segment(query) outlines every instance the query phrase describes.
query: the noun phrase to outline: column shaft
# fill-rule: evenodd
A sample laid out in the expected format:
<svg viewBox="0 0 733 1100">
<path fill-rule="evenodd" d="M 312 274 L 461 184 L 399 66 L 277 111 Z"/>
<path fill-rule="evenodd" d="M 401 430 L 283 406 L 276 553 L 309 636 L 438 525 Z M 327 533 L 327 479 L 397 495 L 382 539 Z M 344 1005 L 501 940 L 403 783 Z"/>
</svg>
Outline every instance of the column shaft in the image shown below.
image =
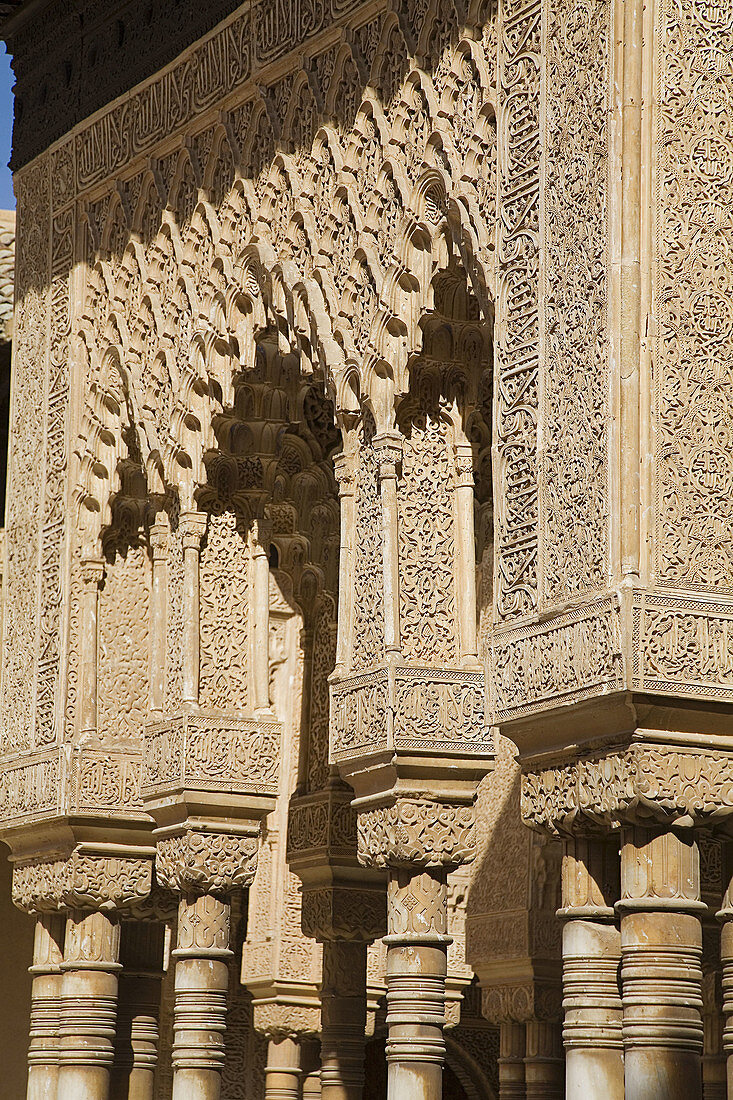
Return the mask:
<svg viewBox="0 0 733 1100">
<path fill-rule="evenodd" d="M 265 1068 L 265 1100 L 300 1100 L 300 1081 L 301 1077 L 300 1046 L 296 1040 L 287 1037 L 269 1040 L 267 1064 Z"/>
<path fill-rule="evenodd" d="M 74 911 L 67 918 L 61 993 L 61 1017 L 59 1027 L 59 1066 L 57 1100 L 108 1100 L 113 1059 L 117 1008 L 120 930 L 118 922 L 106 913 Z"/>
<path fill-rule="evenodd" d="M 697 843 L 690 831 L 668 832 L 633 827 L 624 833 L 621 861 L 621 922 L 623 1017 L 626 1096 L 641 1100 L 702 1100 L 701 1054 L 703 1045 L 701 971 L 702 944 L 699 857 Z"/>
<path fill-rule="evenodd" d="M 221 1093 L 221 1079 L 225 1058 L 224 1036 L 226 1025 L 230 920 L 230 904 L 211 895 L 195 896 L 183 894 L 179 908 L 177 946 L 173 954 L 175 961 L 174 1037 L 172 1061 L 174 1075 L 173 1100 L 219 1100 Z"/>
<path fill-rule="evenodd" d="M 62 914 L 39 914 L 36 920 L 33 961 L 30 971 L 32 979 L 28 1063 L 28 1077 L 27 1100 L 55 1100 L 58 1080 L 59 1042 L 58 1034 L 60 1021 L 64 925 L 65 919 Z"/>
<path fill-rule="evenodd" d="M 498 1064 L 499 1070 L 499 1100 L 526 1100 L 524 1059 L 526 1045 L 525 1024 L 506 1022 L 500 1025 L 500 1055 Z"/>
<path fill-rule="evenodd" d="M 190 708 L 198 705 L 200 665 L 200 591 L 199 564 L 201 540 L 206 529 L 206 515 L 195 512 L 181 513 L 180 523 L 181 527 L 183 551 L 183 590 L 184 624 L 182 655 L 182 702 Z"/>
<path fill-rule="evenodd" d="M 620 932 L 615 923 L 614 904 L 618 896 L 619 863 L 618 850 L 600 840 L 579 838 L 566 841 L 563 862 L 563 907 L 559 914 L 565 922 L 563 930 L 563 998 L 564 1019 L 563 1038 L 566 1054 L 566 1100 L 624 1100 L 624 1078 L 622 1028 L 622 1006 L 618 974 L 621 956 Z"/>
<path fill-rule="evenodd" d="M 158 1058 L 160 1001 L 161 997 L 164 927 L 156 922 L 137 922 L 129 921 L 122 928 L 121 960 L 123 965 L 119 983 L 117 1028 L 111 1092 L 111 1100 L 153 1100 L 155 1075 Z"/>
<path fill-rule="evenodd" d="M 323 944 L 323 980 L 322 991 L 321 1094 L 324 1100 L 361 1100 L 364 1084 L 364 1058 L 366 1019 L 366 944 L 328 941 Z"/>
<path fill-rule="evenodd" d="M 524 1061 L 526 1100 L 563 1100 L 564 1092 L 564 1065 L 562 1053 L 561 1027 L 559 1023 L 544 1021 L 529 1021 L 526 1025 L 526 1052 Z"/>
<path fill-rule="evenodd" d="M 302 1100 L 321 1100 L 320 1051 L 320 1045 L 317 1039 L 306 1039 L 301 1041 L 301 1062 L 303 1074 L 302 1089 Z"/>
<path fill-rule="evenodd" d="M 448 937 L 446 933 L 447 917 L 445 872 L 439 870 L 391 869 L 388 890 L 388 934 L 385 938 L 387 949 L 387 1026 L 388 1100 L 441 1100 L 445 1044 L 443 1036 Z"/>
</svg>

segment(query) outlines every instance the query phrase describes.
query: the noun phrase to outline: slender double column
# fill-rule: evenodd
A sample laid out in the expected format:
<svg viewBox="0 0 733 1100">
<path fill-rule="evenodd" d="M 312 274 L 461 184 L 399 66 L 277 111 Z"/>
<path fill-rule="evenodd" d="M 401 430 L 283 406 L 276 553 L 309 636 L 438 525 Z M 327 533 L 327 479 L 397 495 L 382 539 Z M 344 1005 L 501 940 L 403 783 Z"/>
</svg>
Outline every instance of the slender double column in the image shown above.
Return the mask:
<svg viewBox="0 0 733 1100">
<path fill-rule="evenodd" d="M 108 1100 L 116 1028 L 120 935 L 120 926 L 115 916 L 99 911 L 72 911 L 67 918 L 64 951 L 59 1030 L 59 1060 L 57 1100 Z"/>
<path fill-rule="evenodd" d="M 525 1090 L 526 1100 L 563 1100 L 564 1090 L 564 1068 L 562 1050 L 561 1028 L 559 1022 L 532 1020 L 526 1023 L 526 1048 L 524 1060 Z"/>
<path fill-rule="evenodd" d="M 619 891 L 619 858 L 617 845 L 597 839 L 574 838 L 565 842 L 562 878 L 562 908 L 557 915 L 563 919 L 563 1002 L 564 1016 L 563 1039 L 566 1055 L 566 1100 L 624 1100 L 624 1077 L 622 1027 L 622 1005 L 618 974 L 621 958 L 621 940 L 614 907 Z"/>
<path fill-rule="evenodd" d="M 701 1057 L 703 1048 L 701 955 L 702 951 L 701 915 L 705 908 L 700 898 L 700 876 L 698 847 L 692 830 L 659 830 L 634 826 L 624 830 L 621 852 L 621 928 L 623 1015 L 626 1096 L 638 1100 L 700 1100 L 702 1093 Z"/>
<path fill-rule="evenodd" d="M 390 871 L 387 914 L 387 1034 L 388 1100 L 441 1100 L 445 1043 L 443 1033 L 445 1021 L 445 986 L 447 970 L 447 947 L 451 941 L 447 933 L 446 873 L 443 869 L 395 868 Z"/>
<path fill-rule="evenodd" d="M 364 1057 L 366 1022 L 366 943 L 329 940 L 323 943 L 323 976 L 321 996 L 322 1015 L 321 1066 L 321 1093 L 323 1100 L 361 1100 L 364 1086 Z"/>
<path fill-rule="evenodd" d="M 28 1063 L 28 1077 L 27 1100 L 55 1100 L 58 1080 L 59 1044 L 58 1034 L 60 1021 L 63 949 L 65 916 L 58 913 L 42 913 L 36 917 L 33 963 L 30 969 L 32 981 Z"/>
</svg>

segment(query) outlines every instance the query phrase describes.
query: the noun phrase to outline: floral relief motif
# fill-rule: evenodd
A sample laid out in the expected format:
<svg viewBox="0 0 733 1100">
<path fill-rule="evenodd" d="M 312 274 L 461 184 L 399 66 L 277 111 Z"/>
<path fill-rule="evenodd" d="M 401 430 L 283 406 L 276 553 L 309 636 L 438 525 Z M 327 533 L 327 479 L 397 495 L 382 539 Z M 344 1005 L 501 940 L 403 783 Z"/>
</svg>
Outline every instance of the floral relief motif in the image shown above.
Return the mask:
<svg viewBox="0 0 733 1100">
<path fill-rule="evenodd" d="M 447 422 L 427 416 L 414 421 L 404 442 L 398 511 L 400 539 L 400 619 L 402 654 L 405 659 L 432 664 L 453 664 L 457 662 L 456 630 L 454 521 L 448 446 L 448 427 Z"/>
<path fill-rule="evenodd" d="M 396 866 L 414 864 L 429 867 L 448 867 L 471 861 L 475 851 L 474 825 L 475 819 L 473 805 L 453 805 L 421 799 L 399 799 L 391 806 L 360 812 L 358 816 L 359 861 L 371 866 Z"/>
<path fill-rule="evenodd" d="M 257 836 L 234 834 L 195 832 L 190 830 L 181 834 L 159 840 L 156 849 L 155 873 L 158 883 L 172 890 L 198 892 L 202 894 L 226 894 L 236 889 L 248 887 L 253 881 L 256 868 L 259 842 Z"/>
<path fill-rule="evenodd" d="M 687 6 L 675 0 L 666 0 L 659 11 L 657 55 L 659 59 L 657 134 L 658 157 L 655 174 L 656 235 L 658 254 L 653 291 L 658 328 L 654 394 L 655 407 L 656 575 L 660 584 L 697 589 L 733 588 L 733 537 L 731 400 L 728 365 L 733 347 L 733 316 L 728 293 L 733 275 L 730 237 L 733 230 L 733 149 L 730 144 L 732 64 L 730 47 L 731 13 L 726 4 L 718 2 Z"/>
<path fill-rule="evenodd" d="M 539 1 L 505 0 L 500 7 L 499 84 L 501 94 L 498 109 L 499 167 L 497 221 L 497 298 L 502 304 L 495 335 L 497 378 L 496 422 L 497 478 L 495 529 L 497 558 L 495 599 L 499 618 L 504 619 L 532 613 L 537 604 L 537 427 L 539 348 L 538 294 L 539 290 L 540 77 L 539 68 L 541 22 Z"/>
<path fill-rule="evenodd" d="M 545 270 L 543 276 L 543 327 L 547 339 L 542 416 L 544 423 L 568 425 L 568 430 L 547 430 L 540 474 L 541 485 L 543 602 L 566 599 L 585 591 L 603 588 L 608 573 L 607 402 L 609 368 L 606 307 L 607 293 L 607 101 L 609 93 L 609 4 L 604 0 L 589 3 L 561 0 L 549 9 L 544 44 L 547 87 L 545 214 Z"/>
<path fill-rule="evenodd" d="M 249 552 L 235 513 L 226 511 L 210 514 L 206 538 L 202 546 L 200 562 L 200 703 L 202 707 L 217 710 L 246 709 L 248 701 L 247 655 L 248 651 L 248 620 L 250 597 L 248 581 L 249 565 Z"/>
</svg>

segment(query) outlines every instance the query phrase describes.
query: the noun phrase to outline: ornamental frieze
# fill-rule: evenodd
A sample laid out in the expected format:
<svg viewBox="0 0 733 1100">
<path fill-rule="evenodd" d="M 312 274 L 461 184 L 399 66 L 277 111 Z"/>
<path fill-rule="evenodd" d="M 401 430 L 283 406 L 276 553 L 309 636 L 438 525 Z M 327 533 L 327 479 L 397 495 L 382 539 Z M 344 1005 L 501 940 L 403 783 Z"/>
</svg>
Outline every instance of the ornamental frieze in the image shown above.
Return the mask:
<svg viewBox="0 0 733 1100">
<path fill-rule="evenodd" d="M 281 726 L 276 720 L 219 715 L 184 714 L 168 721 L 152 725 L 147 728 L 143 761 L 143 795 L 147 800 L 168 789 L 179 789 L 188 785 L 215 791 L 262 794 L 273 796 L 277 793 Z"/>
<path fill-rule="evenodd" d="M 561 700 L 565 703 L 622 688 L 624 683 L 620 610 L 609 598 L 575 609 L 543 622 L 505 632 L 496 632 L 491 643 L 493 719 L 498 723 L 555 706 Z"/>
<path fill-rule="evenodd" d="M 334 762 L 346 760 L 359 750 L 376 750 L 390 746 L 407 749 L 444 749 L 448 743 L 452 751 L 487 755 L 492 752 L 492 740 L 485 713 L 484 672 L 461 669 L 424 669 L 397 665 L 355 677 L 336 681 L 332 685 L 331 752 Z"/>
</svg>

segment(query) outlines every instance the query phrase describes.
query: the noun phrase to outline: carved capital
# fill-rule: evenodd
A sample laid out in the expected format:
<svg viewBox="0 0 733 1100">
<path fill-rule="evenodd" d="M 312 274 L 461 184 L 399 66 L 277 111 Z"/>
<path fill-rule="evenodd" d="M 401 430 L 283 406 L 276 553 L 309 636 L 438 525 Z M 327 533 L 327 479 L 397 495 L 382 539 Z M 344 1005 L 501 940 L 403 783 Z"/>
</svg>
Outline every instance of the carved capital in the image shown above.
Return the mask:
<svg viewBox="0 0 733 1100">
<path fill-rule="evenodd" d="M 388 432 L 374 436 L 372 443 L 376 456 L 380 480 L 397 477 L 397 468 L 401 462 L 403 453 L 401 435 L 397 432 Z"/>
<path fill-rule="evenodd" d="M 455 483 L 457 488 L 474 488 L 474 461 L 472 447 L 470 443 L 454 444 L 454 456 L 455 464 L 454 471 Z"/>
<path fill-rule="evenodd" d="M 584 830 L 605 830 L 620 825 L 656 821 L 664 825 L 686 826 L 719 820 L 733 814 L 733 753 L 648 743 L 635 743 L 625 747 L 615 748 L 577 760 L 539 768 L 526 767 L 522 779 L 522 816 L 526 823 L 557 835 L 571 835 Z"/>
<path fill-rule="evenodd" d="M 153 561 L 158 562 L 167 562 L 168 546 L 170 531 L 168 524 L 161 523 L 153 525 L 150 529 L 150 544 L 152 552 Z"/>
<path fill-rule="evenodd" d="M 473 804 L 448 804 L 417 797 L 413 798 L 399 798 L 391 805 L 360 812 L 358 818 L 358 859 L 367 866 L 395 866 L 454 867 L 473 860 L 475 852 L 475 817 Z"/>
<path fill-rule="evenodd" d="M 347 885 L 343 887 L 325 886 L 314 889 L 304 889 L 302 896 L 302 913 L 301 922 L 304 935 L 322 942 L 326 941 L 370 942 L 384 935 L 386 928 L 386 906 L 384 890 L 363 890 Z"/>
<path fill-rule="evenodd" d="M 236 889 L 249 887 L 256 871 L 259 839 L 256 835 L 197 831 L 190 829 L 175 835 L 162 837 L 158 840 L 156 854 L 156 877 L 159 883 L 171 890 L 197 894 L 226 894 Z"/>
<path fill-rule="evenodd" d="M 334 473 L 338 486 L 340 496 L 345 497 L 354 495 L 356 485 L 355 476 L 355 455 L 342 453 L 334 457 Z"/>
<path fill-rule="evenodd" d="M 299 1039 L 318 1036 L 321 1029 L 321 1014 L 320 1005 L 314 1001 L 313 1005 L 285 1003 L 271 1001 L 255 1002 L 253 1006 L 253 1025 L 255 1030 L 269 1039 L 280 1040 L 286 1038 Z"/>
<path fill-rule="evenodd" d="M 67 909 L 111 910 L 135 906 L 149 895 L 152 885 L 152 857 L 99 853 L 79 847 L 69 856 L 63 856 L 17 861 L 13 867 L 13 902 L 19 908 L 29 913 Z"/>
<path fill-rule="evenodd" d="M 562 1019 L 562 987 L 559 981 L 529 980 L 492 986 L 482 990 L 482 1016 L 492 1024 L 515 1023 L 526 1023 L 533 1020 L 554 1021 Z"/>
<path fill-rule="evenodd" d="M 179 531 L 181 536 L 183 549 L 192 549 L 199 550 L 202 539 L 206 531 L 207 517 L 206 513 L 195 511 L 181 512 L 179 523 Z"/>
<path fill-rule="evenodd" d="M 104 560 L 91 557 L 85 557 L 81 563 L 81 567 L 82 579 L 85 586 L 92 588 L 98 586 L 104 578 L 105 568 L 105 564 Z"/>
</svg>

